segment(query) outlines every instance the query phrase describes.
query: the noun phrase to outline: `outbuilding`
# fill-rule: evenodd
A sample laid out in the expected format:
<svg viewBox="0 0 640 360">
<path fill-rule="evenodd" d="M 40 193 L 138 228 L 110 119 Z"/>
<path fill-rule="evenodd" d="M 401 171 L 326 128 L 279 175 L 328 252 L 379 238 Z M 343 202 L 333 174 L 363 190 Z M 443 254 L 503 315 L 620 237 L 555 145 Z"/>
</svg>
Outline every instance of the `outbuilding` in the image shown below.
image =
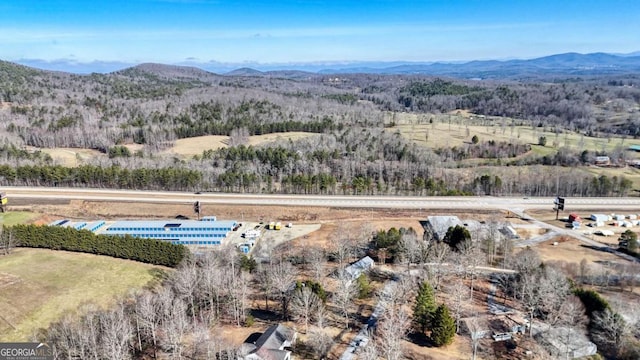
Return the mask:
<svg viewBox="0 0 640 360">
<path fill-rule="evenodd" d="M 609 220 L 609 216 L 604 214 L 591 214 L 590 217 L 590 219 L 596 222 L 605 222 Z"/>
<path fill-rule="evenodd" d="M 573 213 L 569 214 L 568 220 L 570 223 L 577 222 L 581 222 L 582 220 L 576 213 Z"/>
</svg>

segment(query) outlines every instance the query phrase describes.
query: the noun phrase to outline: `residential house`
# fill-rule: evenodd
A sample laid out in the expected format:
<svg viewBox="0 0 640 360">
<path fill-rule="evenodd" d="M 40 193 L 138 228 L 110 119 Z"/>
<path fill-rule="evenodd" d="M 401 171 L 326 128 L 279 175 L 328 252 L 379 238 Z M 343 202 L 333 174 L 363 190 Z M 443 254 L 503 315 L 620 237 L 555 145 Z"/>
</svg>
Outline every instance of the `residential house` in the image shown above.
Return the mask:
<svg viewBox="0 0 640 360">
<path fill-rule="evenodd" d="M 276 324 L 269 327 L 255 342 L 251 343 L 244 342 L 240 350 L 240 354 L 237 360 L 292 360 L 291 351 L 286 348 L 290 348 L 295 341 L 297 335 L 295 330 L 281 324 Z"/>
</svg>

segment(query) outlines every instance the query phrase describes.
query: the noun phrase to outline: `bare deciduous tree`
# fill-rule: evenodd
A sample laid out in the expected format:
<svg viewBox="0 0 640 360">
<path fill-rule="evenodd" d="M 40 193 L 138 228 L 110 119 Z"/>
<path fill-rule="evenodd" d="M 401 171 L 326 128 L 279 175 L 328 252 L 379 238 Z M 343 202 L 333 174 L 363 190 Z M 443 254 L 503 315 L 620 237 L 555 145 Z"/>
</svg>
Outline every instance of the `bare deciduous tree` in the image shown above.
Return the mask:
<svg viewBox="0 0 640 360">
<path fill-rule="evenodd" d="M 425 243 L 423 241 L 419 240 L 415 232 L 405 232 L 402 233 L 399 245 L 400 253 L 400 257 L 402 261 L 406 264 L 407 268 L 407 273 L 410 269 L 411 263 L 416 263 L 420 261 L 423 248 L 421 247 L 421 243 Z"/>
<path fill-rule="evenodd" d="M 304 325 L 304 332 L 307 334 L 309 323 L 318 312 L 320 307 L 323 306 L 321 301 L 317 295 L 309 288 L 307 286 L 295 291 L 291 300 L 291 310 L 295 318 Z"/>
<path fill-rule="evenodd" d="M 278 294 L 281 304 L 282 316 L 286 319 L 288 315 L 288 302 L 289 292 L 294 288 L 297 275 L 297 269 L 290 263 L 286 261 L 282 261 L 267 267 L 268 275 L 271 279 L 271 283 L 273 284 L 273 288 Z"/>
<path fill-rule="evenodd" d="M 172 278 L 173 282 L 173 287 L 177 295 L 185 300 L 189 307 L 190 312 L 192 316 L 192 322 L 195 322 L 195 311 L 196 307 L 195 305 L 196 293 L 199 289 L 200 285 L 200 272 L 194 260 L 183 262 L 177 270 L 175 274 Z"/>
<path fill-rule="evenodd" d="M 567 306 L 567 297 L 570 293 L 570 285 L 564 274 L 562 271 L 552 266 L 546 266 L 537 283 L 540 300 L 540 307 L 546 314 L 548 323 L 551 326 L 555 324 L 563 318 L 565 309 L 563 307 Z"/>
<path fill-rule="evenodd" d="M 325 273 L 327 265 L 326 262 L 326 255 L 323 249 L 317 247 L 309 248 L 308 254 L 309 264 L 313 274 L 313 280 L 325 286 L 325 279 L 326 275 Z"/>
<path fill-rule="evenodd" d="M 566 356 L 566 358 L 571 358 L 571 353 L 577 348 L 574 348 L 575 341 L 575 337 L 584 332 L 584 326 L 587 320 L 584 307 L 580 299 L 572 295 L 565 298 L 560 310 L 561 315 L 559 321 L 559 327 L 560 337 L 558 340 L 562 343 L 564 347 L 562 356 Z"/>
<path fill-rule="evenodd" d="M 473 300 L 474 288 L 474 283 L 476 275 L 478 272 L 478 266 L 484 265 L 486 259 L 483 255 L 480 249 L 475 242 L 468 241 L 460 247 L 459 255 L 460 263 L 463 267 L 464 274 L 469 276 L 470 280 L 470 287 L 469 298 Z"/>
<path fill-rule="evenodd" d="M 612 354 L 617 355 L 623 348 L 627 341 L 632 328 L 628 322 L 619 314 L 613 310 L 609 309 L 605 309 L 604 311 L 595 313 L 593 319 L 593 328 L 591 331 L 591 335 L 598 346 L 606 347 Z"/>
<path fill-rule="evenodd" d="M 192 324 L 189 320 L 187 313 L 187 305 L 182 299 L 172 299 L 169 303 L 163 302 L 163 306 L 167 306 L 169 307 L 162 310 L 165 315 L 161 327 L 161 334 L 163 334 L 163 342 L 166 350 L 170 352 L 173 358 L 181 358 L 186 344 L 185 340 L 191 329 Z"/>
<path fill-rule="evenodd" d="M 450 299 L 452 314 L 456 322 L 456 333 L 459 333 L 460 325 L 460 321 L 463 312 L 467 303 L 468 298 L 466 295 L 468 288 L 461 279 L 457 279 L 452 282 L 446 287 L 446 291 L 449 296 L 447 297 L 449 301 Z"/>
<path fill-rule="evenodd" d="M 331 238 L 330 243 L 331 249 L 335 257 L 338 262 L 340 267 L 343 267 L 345 263 L 351 258 L 353 254 L 354 244 L 354 239 L 351 233 L 351 228 L 343 222 L 341 222 Z"/>
<path fill-rule="evenodd" d="M 411 322 L 409 315 L 402 308 L 394 306 L 390 306 L 385 309 L 385 312 L 376 327 L 376 341 L 378 345 L 382 356 L 388 360 L 400 360 L 403 356 L 402 342 L 410 328 Z"/>
<path fill-rule="evenodd" d="M 434 291 L 438 291 L 442 279 L 446 273 L 443 264 L 447 261 L 451 254 L 450 246 L 442 242 L 438 242 L 434 241 L 429 245 L 427 258 L 428 266 L 428 270 L 429 274 L 432 279 L 432 283 Z"/>
<path fill-rule="evenodd" d="M 309 340 L 310 344 L 313 349 L 317 359 L 324 359 L 334 343 L 333 339 L 322 327 L 318 326 L 314 326 L 310 332 Z"/>
<path fill-rule="evenodd" d="M 143 336 L 146 340 L 151 342 L 155 354 L 158 346 L 157 337 L 157 329 L 160 322 L 160 318 L 158 315 L 158 310 L 156 306 L 156 300 L 154 295 L 150 292 L 146 292 L 138 297 L 135 306 L 135 317 L 139 335 L 139 337 Z"/>
<path fill-rule="evenodd" d="M 228 142 L 229 140 L 228 146 L 232 147 L 241 145 L 245 145 L 249 142 L 249 138 L 250 134 L 248 129 L 245 126 L 240 128 L 235 128 L 230 131 Z"/>
<path fill-rule="evenodd" d="M 116 360 L 126 359 L 130 359 L 130 352 L 131 342 L 133 335 L 133 328 L 122 304 L 118 304 L 113 310 L 102 313 L 100 317 L 100 338 L 102 345 L 101 353 L 108 358 Z"/>
<path fill-rule="evenodd" d="M 357 289 L 356 282 L 352 279 L 350 274 L 343 270 L 339 270 L 337 277 L 337 285 L 333 295 L 333 301 L 339 309 L 340 309 L 345 322 L 345 328 L 349 328 L 349 313 L 353 300 L 357 293 Z"/>
</svg>

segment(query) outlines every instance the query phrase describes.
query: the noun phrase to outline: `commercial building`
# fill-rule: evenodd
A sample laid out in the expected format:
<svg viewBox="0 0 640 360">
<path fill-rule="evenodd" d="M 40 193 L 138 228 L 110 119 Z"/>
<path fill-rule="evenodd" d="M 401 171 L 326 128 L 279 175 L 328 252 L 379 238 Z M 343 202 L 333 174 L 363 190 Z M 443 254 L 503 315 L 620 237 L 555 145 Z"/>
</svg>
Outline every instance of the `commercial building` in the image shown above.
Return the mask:
<svg viewBox="0 0 640 360">
<path fill-rule="evenodd" d="M 232 230 L 237 228 L 238 223 L 232 220 L 228 221 L 219 221 L 212 217 L 206 217 L 201 220 L 180 220 L 176 219 L 168 220 L 127 220 L 111 222 L 103 221 L 86 222 L 82 221 L 59 220 L 50 224 L 50 226 L 62 226 L 88 230 L 98 234 L 120 236 L 128 235 L 132 237 L 154 239 L 170 242 L 176 244 L 200 246 L 220 245 Z"/>
</svg>

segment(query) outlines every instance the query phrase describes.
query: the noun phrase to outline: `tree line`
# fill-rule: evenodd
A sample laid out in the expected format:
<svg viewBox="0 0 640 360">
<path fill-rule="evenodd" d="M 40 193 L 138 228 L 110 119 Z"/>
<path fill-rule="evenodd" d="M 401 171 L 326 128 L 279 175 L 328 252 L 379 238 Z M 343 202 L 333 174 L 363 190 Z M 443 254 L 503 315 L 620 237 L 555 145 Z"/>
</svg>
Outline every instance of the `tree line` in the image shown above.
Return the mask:
<svg viewBox="0 0 640 360">
<path fill-rule="evenodd" d="M 58 226 L 18 225 L 3 228 L 3 236 L 13 236 L 14 246 L 41 248 L 79 252 L 110 256 L 118 258 L 127 259 L 163 266 L 177 267 L 188 254 L 187 248 L 183 246 L 164 241 L 141 238 L 136 238 L 127 235 L 123 236 L 97 235 L 90 231 Z"/>
</svg>

